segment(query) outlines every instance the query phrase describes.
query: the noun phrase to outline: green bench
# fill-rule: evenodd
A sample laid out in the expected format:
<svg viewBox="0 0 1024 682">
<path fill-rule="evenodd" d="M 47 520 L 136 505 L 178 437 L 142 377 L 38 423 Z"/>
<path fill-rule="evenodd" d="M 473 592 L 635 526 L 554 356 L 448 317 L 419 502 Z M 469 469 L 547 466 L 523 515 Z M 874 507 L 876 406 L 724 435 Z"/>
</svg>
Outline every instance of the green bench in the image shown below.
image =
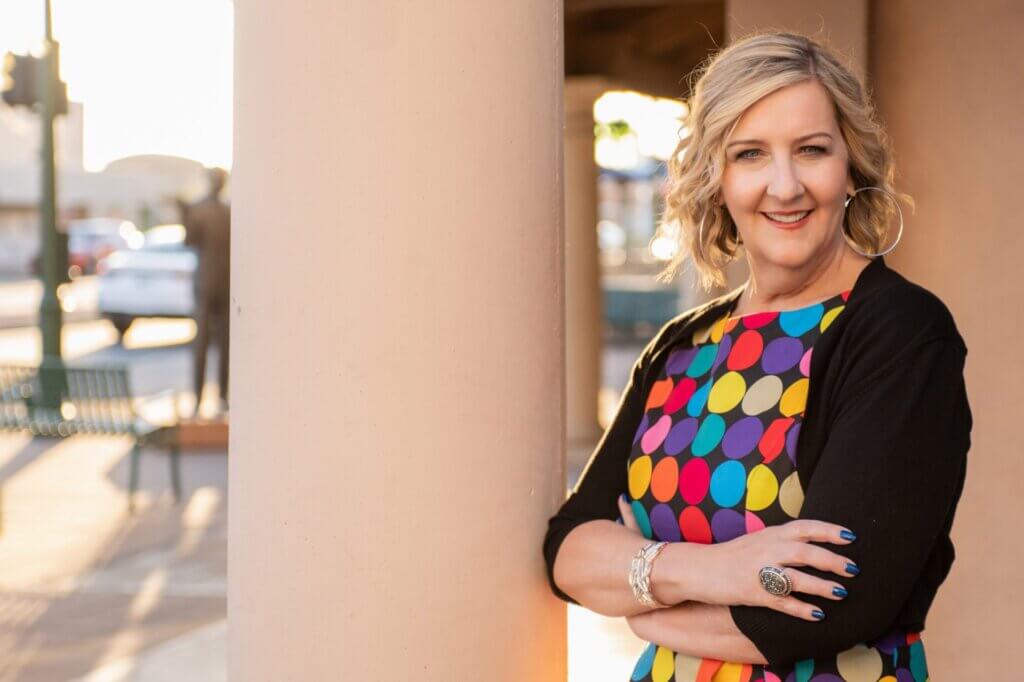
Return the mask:
<svg viewBox="0 0 1024 682">
<path fill-rule="evenodd" d="M 140 415 L 130 388 L 128 368 L 122 365 L 66 367 L 62 369 L 43 368 L 31 366 L 0 365 L 0 430 L 27 432 L 40 437 L 66 437 L 82 434 L 130 436 L 133 440 L 130 464 L 128 504 L 130 512 L 135 513 L 134 496 L 137 489 L 141 448 L 147 446 L 165 447 L 169 449 L 170 472 L 175 502 L 180 502 L 180 448 L 176 402 L 168 420 L 152 421 Z M 57 408 L 39 404 L 44 382 L 60 391 L 61 406 Z"/>
</svg>

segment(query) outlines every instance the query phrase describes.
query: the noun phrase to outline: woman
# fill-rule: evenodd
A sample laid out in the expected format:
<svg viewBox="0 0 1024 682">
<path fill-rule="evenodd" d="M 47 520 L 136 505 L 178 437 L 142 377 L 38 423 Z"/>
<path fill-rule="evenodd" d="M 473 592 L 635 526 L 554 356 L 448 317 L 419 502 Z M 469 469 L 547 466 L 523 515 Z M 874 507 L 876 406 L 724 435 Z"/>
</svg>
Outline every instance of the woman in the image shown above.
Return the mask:
<svg viewBox="0 0 1024 682">
<path fill-rule="evenodd" d="M 771 32 L 744 38 L 719 53 L 705 68 L 690 103 L 686 136 L 669 165 L 672 183 L 665 219 L 680 229 L 683 248 L 668 273 L 689 259 L 705 284 L 725 284 L 721 269 L 742 247 L 751 273 L 744 286 L 678 316 L 663 327 L 638 358 L 615 416 L 571 494 L 550 521 L 543 551 L 554 594 L 608 616 L 625 616 L 635 634 L 650 643 L 636 664 L 631 680 L 730 681 L 828 680 L 920 682 L 929 679 L 921 634 L 929 606 L 955 559 L 949 532 L 963 485 L 972 419 L 963 379 L 966 347 L 947 308 L 935 295 L 889 268 L 883 257 L 902 235 L 890 148 L 858 80 L 821 44 L 799 35 Z M 894 242 L 887 228 L 898 213 L 899 230 Z"/>
</svg>

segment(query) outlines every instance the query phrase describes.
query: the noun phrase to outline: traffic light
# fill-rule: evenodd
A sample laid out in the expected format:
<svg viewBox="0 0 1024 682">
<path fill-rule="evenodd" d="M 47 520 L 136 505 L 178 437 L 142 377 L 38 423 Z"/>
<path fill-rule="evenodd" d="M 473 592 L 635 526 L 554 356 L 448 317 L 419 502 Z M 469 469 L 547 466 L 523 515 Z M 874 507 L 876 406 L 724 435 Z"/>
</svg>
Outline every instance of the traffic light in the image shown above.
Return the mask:
<svg viewBox="0 0 1024 682">
<path fill-rule="evenodd" d="M 44 60 L 33 56 L 6 53 L 3 63 L 3 100 L 10 106 L 25 106 L 31 108 L 41 103 L 39 84 L 40 71 L 44 66 Z M 68 106 L 66 83 L 58 80 L 55 89 L 54 114 L 67 114 Z"/>
<path fill-rule="evenodd" d="M 3 99 L 9 106 L 26 106 L 30 107 L 38 101 L 37 90 L 38 75 L 37 66 L 41 61 L 30 55 L 19 55 L 12 53 L 7 53 L 4 58 L 3 67 Z"/>
</svg>

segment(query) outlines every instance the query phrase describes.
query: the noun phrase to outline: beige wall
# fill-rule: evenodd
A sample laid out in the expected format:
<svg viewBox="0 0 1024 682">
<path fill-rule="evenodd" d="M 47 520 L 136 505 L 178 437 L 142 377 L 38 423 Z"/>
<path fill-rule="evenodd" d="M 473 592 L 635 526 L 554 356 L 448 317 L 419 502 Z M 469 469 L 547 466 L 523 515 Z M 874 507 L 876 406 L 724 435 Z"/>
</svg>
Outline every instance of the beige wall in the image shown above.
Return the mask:
<svg viewBox="0 0 1024 682">
<path fill-rule="evenodd" d="M 888 0 L 874 3 L 871 65 L 879 108 L 896 147 L 899 185 L 916 199 L 916 215 L 907 214 L 904 238 L 887 259 L 898 270 L 937 293 L 951 309 L 968 346 L 967 370 L 968 391 L 975 419 L 967 478 L 954 529 L 957 559 L 930 612 L 925 641 L 929 662 L 939 680 L 1006 680 L 1019 678 L 1020 613 L 1024 602 L 1018 570 L 1024 562 L 1020 523 L 1024 510 L 1019 484 L 1024 478 L 1022 431 L 1024 367 L 1020 349 L 1024 348 L 1024 287 L 1021 282 L 1021 254 L 1024 249 L 1024 225 L 1016 198 L 1020 198 L 1024 152 L 1024 41 L 1024 4 L 1009 0 L 966 3 L 923 0 Z"/>
<path fill-rule="evenodd" d="M 333 680 L 557 680 L 565 677 L 565 607 L 547 589 L 540 549 L 547 519 L 564 497 L 564 373 L 561 0 L 474 2 L 308 2 L 236 0 L 236 78 L 232 261 L 232 405 L 229 544 L 228 673 L 232 681 Z"/>
<path fill-rule="evenodd" d="M 863 77 L 867 67 L 869 2 L 864 0 L 725 0 L 727 41 L 731 41 L 756 29 L 771 29 L 776 28 L 794 31 L 829 41 L 846 59 L 850 66 Z"/>
</svg>

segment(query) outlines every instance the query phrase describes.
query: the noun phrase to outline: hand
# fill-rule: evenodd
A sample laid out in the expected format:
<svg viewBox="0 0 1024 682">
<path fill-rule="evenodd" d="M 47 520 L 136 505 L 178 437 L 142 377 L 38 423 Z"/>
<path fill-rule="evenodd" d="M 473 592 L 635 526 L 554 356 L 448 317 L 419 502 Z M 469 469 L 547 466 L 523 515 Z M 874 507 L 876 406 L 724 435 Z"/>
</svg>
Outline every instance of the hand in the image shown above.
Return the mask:
<svg viewBox="0 0 1024 682">
<path fill-rule="evenodd" d="M 819 607 L 795 598 L 797 592 L 818 595 L 837 601 L 844 598 L 846 588 L 841 583 L 816 577 L 788 566 L 807 566 L 849 577 L 855 576 L 859 569 L 848 558 L 823 547 L 807 543 L 811 541 L 848 544 L 853 540 L 841 538 L 842 526 L 812 519 L 798 519 L 776 526 L 770 526 L 723 543 L 709 545 L 703 557 L 707 577 L 701 581 L 703 590 L 701 601 L 715 604 L 764 606 L 797 617 L 816 622 L 813 612 Z M 792 594 L 785 596 L 773 595 L 765 590 L 759 580 L 759 569 L 767 565 L 782 567 L 792 582 Z M 838 587 L 840 594 L 833 592 Z"/>
<path fill-rule="evenodd" d="M 631 506 L 626 500 L 625 495 L 621 495 L 618 499 L 618 505 L 625 527 L 626 527 L 642 535 L 638 522 L 637 522 Z"/>
<path fill-rule="evenodd" d="M 691 556 L 693 582 L 696 593 L 691 600 L 711 604 L 764 606 L 806 620 L 817 621 L 813 614 L 818 606 L 796 599 L 796 593 L 814 594 L 838 601 L 844 597 L 832 591 L 836 588 L 847 589 L 840 583 L 816 577 L 790 566 L 808 566 L 846 576 L 855 576 L 857 569 L 849 571 L 846 566 L 854 564 L 848 558 L 823 547 L 807 544 L 812 541 L 845 544 L 852 542 L 840 536 L 845 527 L 813 519 L 798 519 L 739 536 L 730 541 L 702 546 L 702 551 Z M 792 593 L 786 596 L 773 595 L 765 590 L 759 580 L 759 569 L 767 565 L 783 568 L 792 581 Z M 625 526 L 639 532 L 639 527 L 628 503 L 620 497 L 619 506 Z"/>
</svg>

